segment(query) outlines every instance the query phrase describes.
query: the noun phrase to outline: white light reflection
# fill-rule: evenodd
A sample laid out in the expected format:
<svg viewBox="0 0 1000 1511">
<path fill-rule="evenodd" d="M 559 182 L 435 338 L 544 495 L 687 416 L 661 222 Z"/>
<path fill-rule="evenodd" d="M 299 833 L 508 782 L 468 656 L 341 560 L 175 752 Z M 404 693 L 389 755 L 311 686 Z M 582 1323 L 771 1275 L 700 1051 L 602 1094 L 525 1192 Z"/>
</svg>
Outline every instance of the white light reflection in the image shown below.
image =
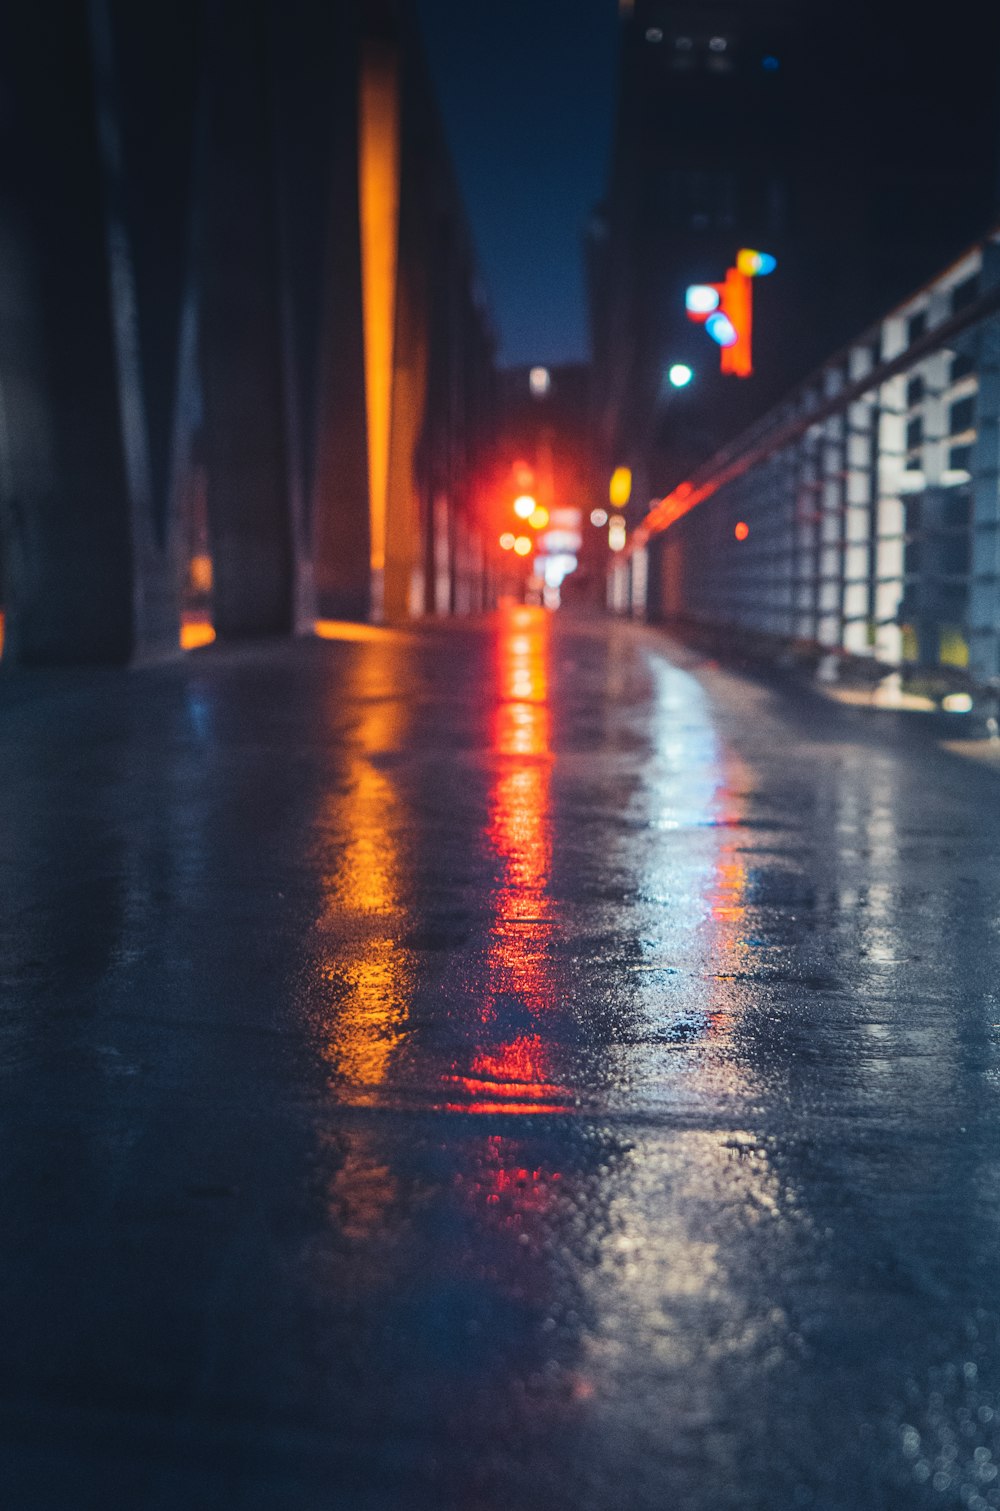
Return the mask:
<svg viewBox="0 0 1000 1511">
<path fill-rule="evenodd" d="M 730 1057 L 694 1059 L 689 1052 L 692 1045 L 704 1045 L 727 1034 L 733 1018 L 732 981 L 746 966 L 745 911 L 746 871 L 742 856 L 738 805 L 732 790 L 747 786 L 746 773 L 733 756 L 721 749 L 706 696 L 696 678 L 656 656 L 648 664 L 652 680 L 651 755 L 644 765 L 641 785 L 632 802 L 632 817 L 646 821 L 646 837 L 639 847 L 643 860 L 639 889 L 642 908 L 640 965 L 635 974 L 632 1002 L 637 1032 L 648 1034 L 653 1047 L 647 1057 L 638 1056 L 640 1087 L 631 1076 L 630 1094 L 660 1105 L 718 1097 L 724 1081 L 732 1091 L 738 1073 Z M 664 1044 L 676 1046 L 677 1062 L 671 1075 L 664 1075 Z"/>
</svg>

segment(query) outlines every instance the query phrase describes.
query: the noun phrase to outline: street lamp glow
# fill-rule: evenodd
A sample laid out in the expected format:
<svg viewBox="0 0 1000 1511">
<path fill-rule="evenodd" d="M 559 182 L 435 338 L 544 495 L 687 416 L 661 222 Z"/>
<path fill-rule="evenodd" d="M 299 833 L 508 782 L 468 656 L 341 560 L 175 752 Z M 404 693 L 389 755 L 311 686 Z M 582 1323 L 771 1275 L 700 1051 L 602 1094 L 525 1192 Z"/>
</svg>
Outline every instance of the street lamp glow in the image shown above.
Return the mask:
<svg viewBox="0 0 1000 1511">
<path fill-rule="evenodd" d="M 623 465 L 614 469 L 609 488 L 609 497 L 611 504 L 622 509 L 628 504 L 631 495 L 632 477 L 631 470 Z"/>
<path fill-rule="evenodd" d="M 515 539 L 513 548 L 516 554 L 522 557 L 526 556 L 532 551 L 533 547 L 531 539 L 526 536 L 520 536 Z"/>
<path fill-rule="evenodd" d="M 708 317 L 705 327 L 709 336 L 721 346 L 726 347 L 735 345 L 739 338 L 736 328 L 728 316 L 720 311 L 718 311 Z"/>
<path fill-rule="evenodd" d="M 738 271 L 749 277 L 765 276 L 776 270 L 777 260 L 772 254 L 746 248 L 738 250 L 736 263 Z"/>
<path fill-rule="evenodd" d="M 693 315 L 706 315 L 717 309 L 720 303 L 720 295 L 718 289 L 711 285 L 692 285 L 687 288 L 685 298 L 686 309 Z"/>
<path fill-rule="evenodd" d="M 549 522 L 549 511 L 544 506 L 538 505 L 528 517 L 528 523 L 531 528 L 535 530 L 542 530 Z"/>
<path fill-rule="evenodd" d="M 529 375 L 529 386 L 532 394 L 539 397 L 546 395 L 550 389 L 551 377 L 548 369 L 542 366 L 536 366 L 531 369 Z"/>
<path fill-rule="evenodd" d="M 608 521 L 608 512 L 602 508 L 595 508 L 590 515 L 590 521 L 593 527 L 601 528 L 606 525 Z"/>
<path fill-rule="evenodd" d="M 692 369 L 685 363 L 675 363 L 668 369 L 668 379 L 673 388 L 684 388 L 692 381 L 694 374 Z"/>
<path fill-rule="evenodd" d="M 502 550 L 509 551 L 513 549 L 515 545 L 515 535 L 511 532 L 504 532 L 499 538 L 499 543 Z"/>
<path fill-rule="evenodd" d="M 514 500 L 513 509 L 516 516 L 521 519 L 525 520 L 529 518 L 535 510 L 537 506 L 537 501 L 531 495 L 523 494 L 518 497 Z"/>
</svg>

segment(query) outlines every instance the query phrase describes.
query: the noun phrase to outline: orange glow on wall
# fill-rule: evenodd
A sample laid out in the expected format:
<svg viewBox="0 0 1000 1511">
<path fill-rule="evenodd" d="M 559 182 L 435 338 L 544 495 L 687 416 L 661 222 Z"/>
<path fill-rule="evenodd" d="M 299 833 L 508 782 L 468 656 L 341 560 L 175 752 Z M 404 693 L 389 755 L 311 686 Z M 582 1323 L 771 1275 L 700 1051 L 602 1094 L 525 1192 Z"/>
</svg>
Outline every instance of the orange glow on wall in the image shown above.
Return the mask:
<svg viewBox="0 0 1000 1511">
<path fill-rule="evenodd" d="M 180 630 L 179 642 L 182 649 L 191 650 L 212 643 L 216 637 L 216 633 L 210 620 L 205 615 L 189 614 L 182 615 Z"/>
<path fill-rule="evenodd" d="M 398 68 L 394 57 L 383 48 L 370 47 L 363 59 L 359 89 L 359 182 L 363 311 L 369 474 L 370 559 L 373 572 L 382 572 L 385 565 L 386 529 L 398 264 L 400 137 Z"/>
<path fill-rule="evenodd" d="M 200 551 L 191 557 L 188 569 L 188 588 L 191 593 L 205 595 L 210 594 L 213 587 L 213 561 L 210 554 Z"/>
</svg>

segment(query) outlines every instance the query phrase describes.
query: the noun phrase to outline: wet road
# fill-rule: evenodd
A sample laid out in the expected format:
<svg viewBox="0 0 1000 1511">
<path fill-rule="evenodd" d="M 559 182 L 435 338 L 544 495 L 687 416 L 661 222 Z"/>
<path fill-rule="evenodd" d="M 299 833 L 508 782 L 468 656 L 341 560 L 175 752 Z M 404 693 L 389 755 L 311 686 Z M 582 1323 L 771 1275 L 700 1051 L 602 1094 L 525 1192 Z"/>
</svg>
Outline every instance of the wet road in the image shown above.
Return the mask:
<svg viewBox="0 0 1000 1511">
<path fill-rule="evenodd" d="M 194 655 L 183 664 L 133 674 L 19 678 L 0 690 L 2 875 L 0 1471 L 11 1511 L 509 1511 L 761 1511 L 1000 1506 L 1000 895 L 998 778 L 868 715 L 760 686 L 670 649 L 654 631 L 550 621 L 523 611 L 487 625 Z"/>
</svg>

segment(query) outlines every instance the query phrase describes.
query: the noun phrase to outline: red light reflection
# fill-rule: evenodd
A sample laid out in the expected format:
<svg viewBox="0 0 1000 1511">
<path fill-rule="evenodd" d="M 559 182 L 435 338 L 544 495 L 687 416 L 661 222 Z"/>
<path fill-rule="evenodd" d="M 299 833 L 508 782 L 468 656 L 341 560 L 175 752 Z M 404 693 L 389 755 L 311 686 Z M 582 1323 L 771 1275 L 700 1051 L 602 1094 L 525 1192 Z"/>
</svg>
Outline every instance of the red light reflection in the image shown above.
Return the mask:
<svg viewBox="0 0 1000 1511">
<path fill-rule="evenodd" d="M 549 812 L 551 769 L 548 657 L 550 620 L 543 609 L 512 605 L 502 613 L 498 646 L 497 672 L 499 699 L 494 725 L 494 750 L 503 759 L 490 796 L 487 835 L 491 847 L 503 865 L 493 901 L 494 913 L 487 958 L 487 982 L 482 1014 L 484 1023 L 495 1022 L 502 1013 L 501 999 L 513 1000 L 534 1015 L 546 1014 L 555 1006 L 555 988 L 549 956 L 554 925 L 552 903 L 548 893 L 552 859 L 552 838 Z M 480 1055 L 452 1082 L 467 1100 L 448 1105 L 477 1113 L 564 1111 L 570 1106 L 568 1092 L 551 1079 L 549 1046 L 538 1032 L 524 1032 Z"/>
</svg>

